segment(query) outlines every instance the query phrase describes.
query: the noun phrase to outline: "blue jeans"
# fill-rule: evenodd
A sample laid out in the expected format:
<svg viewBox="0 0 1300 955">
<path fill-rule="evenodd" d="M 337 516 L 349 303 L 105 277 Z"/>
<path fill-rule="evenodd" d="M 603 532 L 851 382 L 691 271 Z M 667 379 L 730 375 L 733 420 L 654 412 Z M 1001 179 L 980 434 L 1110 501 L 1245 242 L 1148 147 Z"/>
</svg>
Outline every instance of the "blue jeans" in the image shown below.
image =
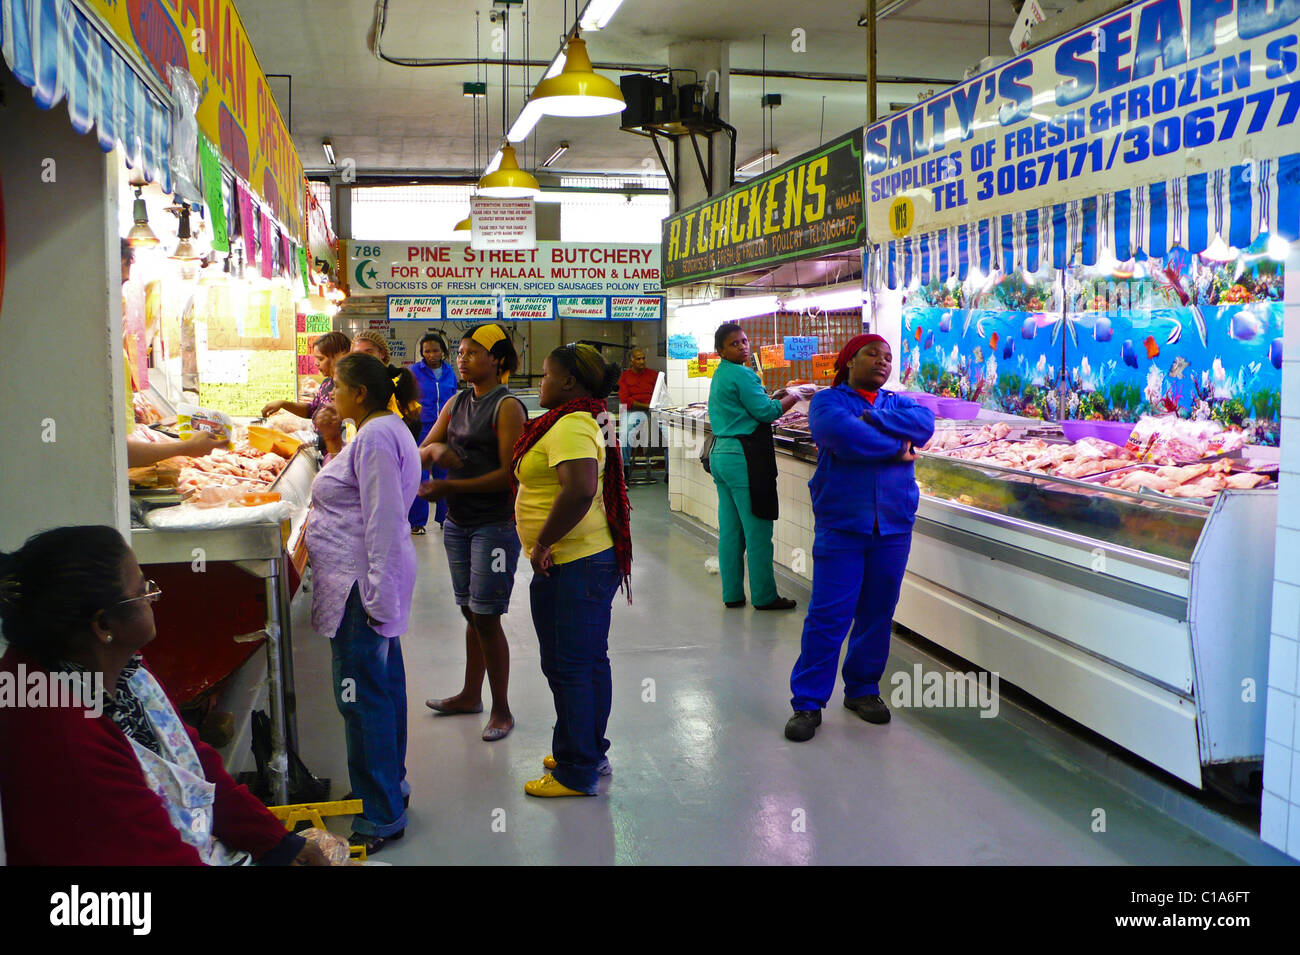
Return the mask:
<svg viewBox="0 0 1300 955">
<path fill-rule="evenodd" d="M 834 688 L 836 667 L 847 630 L 849 645 L 842 669 L 845 699 L 879 694 L 879 683 L 888 658 L 893 615 L 897 604 L 910 548 L 911 534 L 871 535 L 819 528 L 815 532 L 812 594 L 802 633 L 801 652 L 791 675 L 792 707 L 796 710 L 818 710 L 825 707 Z"/>
<path fill-rule="evenodd" d="M 412 528 L 427 526 L 429 515 L 429 502 L 417 496 L 411 506 L 408 517 L 409 522 Z M 445 479 L 447 475 L 447 470 L 438 468 L 421 470 L 421 482 L 433 479 Z M 438 524 L 443 525 L 447 514 L 447 500 L 443 498 L 436 502 L 434 518 Z M 421 423 L 420 435 L 417 444 L 422 443 L 432 429 L 434 421 Z"/>
<path fill-rule="evenodd" d="M 569 788 L 589 793 L 596 792 L 597 764 L 611 745 L 605 735 L 612 702 L 612 678 L 607 652 L 612 600 L 622 579 L 613 549 L 550 568 L 548 576 L 534 575 L 530 588 L 532 614 L 539 641 L 542 668 L 553 694 L 556 716 L 551 753 L 558 764 L 552 774 L 556 780 Z"/>
<path fill-rule="evenodd" d="M 514 521 L 464 527 L 449 519 L 444 523 L 443 540 L 452 580 L 453 593 L 458 606 L 467 607 L 475 614 L 500 616 L 508 612 L 521 544 Z"/>
<path fill-rule="evenodd" d="M 357 584 L 353 586 L 346 605 L 343 620 L 331 644 L 335 700 L 344 721 L 350 783 L 353 791 L 362 800 L 364 814 L 354 819 L 353 830 L 364 835 L 387 836 L 404 829 L 407 822 L 402 798 L 411 791 L 406 781 L 407 705 L 405 674 L 399 639 L 380 636 L 369 625 Z"/>
<path fill-rule="evenodd" d="M 633 447 L 647 448 L 652 446 L 650 435 L 650 425 L 649 418 L 646 412 L 638 411 L 629 411 L 621 416 L 620 439 L 623 463 L 626 468 L 629 464 Z"/>
</svg>

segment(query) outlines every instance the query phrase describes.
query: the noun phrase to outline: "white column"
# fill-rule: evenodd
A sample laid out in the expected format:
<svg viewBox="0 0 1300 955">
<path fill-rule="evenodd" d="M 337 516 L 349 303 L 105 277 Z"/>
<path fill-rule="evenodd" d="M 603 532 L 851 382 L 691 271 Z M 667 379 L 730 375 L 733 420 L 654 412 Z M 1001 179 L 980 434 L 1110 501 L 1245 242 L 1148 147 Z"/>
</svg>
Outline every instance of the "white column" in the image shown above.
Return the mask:
<svg viewBox="0 0 1300 955">
<path fill-rule="evenodd" d="M 1261 813 L 1261 840 L 1300 860 L 1300 738 L 1297 734 L 1298 671 L 1300 652 L 1300 242 L 1295 242 L 1285 267 L 1284 352 L 1281 412 L 1281 467 L 1276 545 L 1273 611 L 1266 702 L 1266 724 Z"/>
<path fill-rule="evenodd" d="M 707 82 L 706 106 L 711 105 L 712 93 L 720 92 L 718 112 L 723 121 L 729 117 L 729 50 L 726 42 L 718 40 L 693 40 L 670 44 L 668 50 L 669 67 L 675 70 L 694 71 L 694 75 L 685 72 L 672 74 L 674 83 Z M 674 212 L 688 207 L 708 197 L 694 149 L 687 135 L 676 140 L 677 170 L 680 201 Z M 724 131 L 713 135 L 713 195 L 725 192 L 730 184 L 730 138 Z M 709 154 L 703 137 L 696 137 L 707 167 Z M 671 162 L 672 156 L 666 151 L 664 156 Z"/>
<path fill-rule="evenodd" d="M 106 524 L 130 532 L 125 450 L 127 386 L 124 382 L 116 159 L 100 151 L 94 136 L 75 134 L 63 105 L 48 111 L 38 109 L 30 92 L 5 72 L 2 79 L 4 135 L 0 135 L 0 177 L 6 221 L 7 259 L 0 318 L 0 430 L 4 445 L 0 457 L 0 549 L 13 550 L 35 531 L 72 524 Z"/>
</svg>

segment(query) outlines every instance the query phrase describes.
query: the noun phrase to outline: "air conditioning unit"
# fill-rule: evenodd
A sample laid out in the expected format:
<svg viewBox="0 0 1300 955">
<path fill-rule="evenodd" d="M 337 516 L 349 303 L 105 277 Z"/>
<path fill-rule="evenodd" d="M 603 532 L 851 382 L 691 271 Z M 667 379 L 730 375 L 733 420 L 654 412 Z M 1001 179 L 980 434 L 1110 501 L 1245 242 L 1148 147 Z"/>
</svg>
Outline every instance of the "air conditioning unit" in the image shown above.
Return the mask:
<svg viewBox="0 0 1300 955">
<path fill-rule="evenodd" d="M 671 84 L 651 76 L 633 74 L 620 77 L 620 88 L 627 105 L 621 116 L 621 129 L 636 129 L 668 122 L 672 118 L 675 102 Z"/>
</svg>

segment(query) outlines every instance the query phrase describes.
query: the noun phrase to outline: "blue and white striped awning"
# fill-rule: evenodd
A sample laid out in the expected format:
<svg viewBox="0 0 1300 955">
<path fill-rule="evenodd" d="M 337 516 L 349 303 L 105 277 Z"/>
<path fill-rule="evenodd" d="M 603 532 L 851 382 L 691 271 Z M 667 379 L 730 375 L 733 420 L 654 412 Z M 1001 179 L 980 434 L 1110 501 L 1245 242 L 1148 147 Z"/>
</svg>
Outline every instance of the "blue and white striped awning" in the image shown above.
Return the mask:
<svg viewBox="0 0 1300 955">
<path fill-rule="evenodd" d="M 159 100 L 91 20 L 68 0 L 0 0 L 0 48 L 13 75 L 33 92 L 37 105 L 49 110 L 66 97 L 72 125 L 79 134 L 97 128 L 99 147 L 107 153 L 119 144 L 132 168 L 142 164 L 146 176 L 171 192 L 168 158 L 171 138 L 171 118 L 168 106 Z"/>
<path fill-rule="evenodd" d="M 1204 251 L 1218 233 L 1230 245 L 1245 249 L 1264 231 L 1293 241 L 1300 237 L 1300 153 L 1275 159 L 1255 161 L 1226 169 L 1138 187 L 1096 197 L 998 216 L 874 246 L 877 271 L 890 289 L 954 277 L 964 280 L 973 266 L 988 275 L 992 269 L 1038 271 L 1041 266 L 1064 268 L 1077 261 L 1093 266 L 1104 247 L 1122 262 L 1140 253 L 1160 259 L 1177 246 L 1195 254 Z"/>
</svg>

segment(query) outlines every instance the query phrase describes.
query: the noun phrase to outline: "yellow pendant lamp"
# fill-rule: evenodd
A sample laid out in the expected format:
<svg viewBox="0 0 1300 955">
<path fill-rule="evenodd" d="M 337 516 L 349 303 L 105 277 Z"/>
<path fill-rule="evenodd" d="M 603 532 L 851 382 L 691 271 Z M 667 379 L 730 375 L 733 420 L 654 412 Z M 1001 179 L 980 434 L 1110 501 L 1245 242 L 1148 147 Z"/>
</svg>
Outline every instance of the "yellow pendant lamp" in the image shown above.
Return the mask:
<svg viewBox="0 0 1300 955">
<path fill-rule="evenodd" d="M 537 197 L 541 192 L 538 181 L 530 174 L 519 167 L 513 147 L 508 142 L 501 148 L 501 160 L 497 169 L 484 175 L 478 183 L 478 194 L 500 198 L 514 198 Z"/>
<path fill-rule="evenodd" d="M 472 229 L 472 225 L 470 217 L 466 217 L 458 222 L 454 227 L 454 232 L 471 231 Z"/>
<path fill-rule="evenodd" d="M 576 35 L 567 44 L 564 69 L 556 76 L 540 81 L 529 99 L 529 103 L 536 102 L 546 115 L 572 117 L 585 117 L 605 115 L 621 112 L 627 106 L 619 87 L 609 79 L 595 74 L 583 39 Z"/>
</svg>

